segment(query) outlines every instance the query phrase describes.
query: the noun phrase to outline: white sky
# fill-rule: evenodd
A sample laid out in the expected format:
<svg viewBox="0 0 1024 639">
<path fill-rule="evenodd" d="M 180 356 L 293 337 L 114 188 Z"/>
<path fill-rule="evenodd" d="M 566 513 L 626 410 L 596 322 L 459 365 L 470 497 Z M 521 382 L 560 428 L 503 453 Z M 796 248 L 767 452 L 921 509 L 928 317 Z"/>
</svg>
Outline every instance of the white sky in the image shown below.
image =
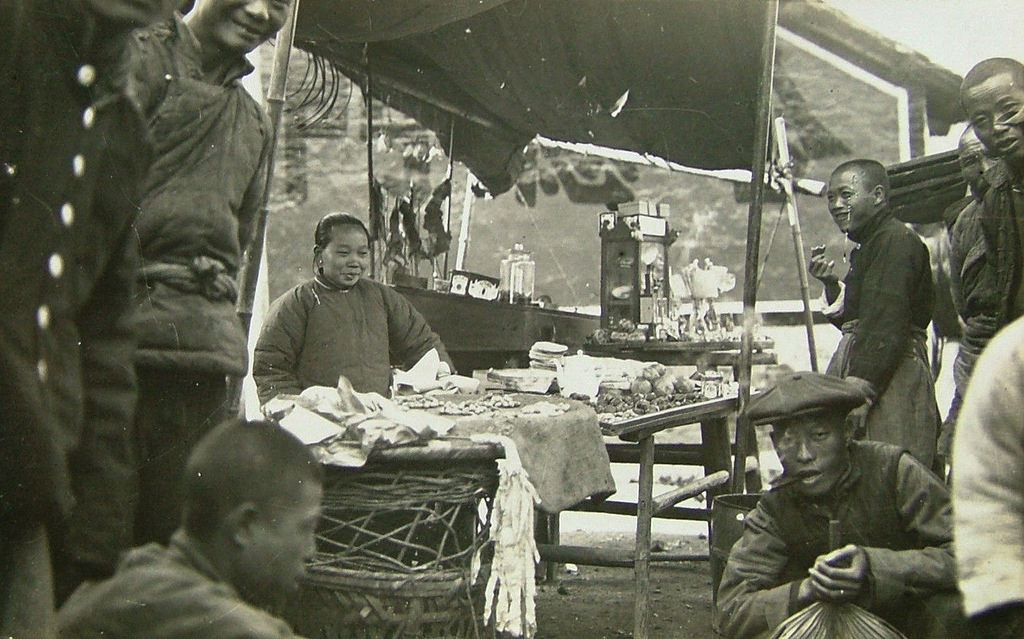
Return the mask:
<svg viewBox="0 0 1024 639">
<path fill-rule="evenodd" d="M 844 12 L 857 22 L 921 53 L 937 64 L 963 75 L 977 62 L 990 57 L 1009 57 L 1024 61 L 1024 0 L 826 0 L 826 2 Z M 928 146 L 929 153 L 955 148 L 961 127 L 955 127 L 948 136 L 930 139 Z"/>
<path fill-rule="evenodd" d="M 963 76 L 976 62 L 989 57 L 1010 57 L 1024 61 L 1024 0 L 825 0 L 858 22 L 925 55 L 935 62 Z"/>
</svg>

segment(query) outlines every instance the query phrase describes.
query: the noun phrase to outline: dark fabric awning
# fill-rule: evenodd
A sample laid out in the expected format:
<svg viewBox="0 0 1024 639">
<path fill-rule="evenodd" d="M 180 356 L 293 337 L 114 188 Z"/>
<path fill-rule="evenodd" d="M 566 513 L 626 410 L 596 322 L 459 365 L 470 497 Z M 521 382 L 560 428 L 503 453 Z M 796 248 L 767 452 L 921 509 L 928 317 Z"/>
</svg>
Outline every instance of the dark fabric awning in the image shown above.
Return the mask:
<svg viewBox="0 0 1024 639">
<path fill-rule="evenodd" d="M 556 0 L 301 0 L 295 44 L 328 60 L 353 80 L 362 81 L 368 60 L 375 97 L 406 113 L 437 133 L 446 147 L 454 130 L 453 153 L 494 193 L 508 190 L 521 169 L 524 146 L 537 135 L 652 154 L 689 166 L 706 169 L 749 168 L 752 153 L 764 9 L 761 3 L 747 0 Z"/>
</svg>

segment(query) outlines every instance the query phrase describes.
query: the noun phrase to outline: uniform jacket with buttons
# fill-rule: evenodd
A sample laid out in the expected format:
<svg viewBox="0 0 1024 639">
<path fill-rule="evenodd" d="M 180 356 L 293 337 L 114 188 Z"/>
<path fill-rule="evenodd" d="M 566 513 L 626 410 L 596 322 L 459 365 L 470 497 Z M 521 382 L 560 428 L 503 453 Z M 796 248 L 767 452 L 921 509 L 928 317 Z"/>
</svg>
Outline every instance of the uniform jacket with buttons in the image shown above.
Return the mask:
<svg viewBox="0 0 1024 639">
<path fill-rule="evenodd" d="M 144 186 L 141 209 L 134 228 L 142 263 L 138 281 L 136 330 L 139 342 L 138 363 L 150 367 L 239 375 L 246 371 L 246 336 L 235 310 L 237 292 L 234 281 L 254 221 L 261 206 L 271 128 L 268 116 L 238 81 L 253 69 L 241 56 L 227 75 L 212 82 L 202 76 L 199 42 L 182 19 L 178 17 L 133 34 L 130 69 L 133 84 L 137 86 L 156 149 L 152 168 Z"/>
<path fill-rule="evenodd" d="M 128 432 L 134 405 L 133 341 L 128 320 L 136 261 L 128 234 L 136 209 L 138 184 L 147 167 L 150 150 L 145 123 L 117 62 L 123 42 L 105 20 L 104 7 L 116 16 L 125 8 L 123 2 L 48 0 L 3 0 L 0 4 L 0 196 L 0 531 L 27 521 L 57 521 L 69 512 L 74 497 L 112 511 L 93 513 L 101 518 L 122 507 L 132 470 Z M 103 502 L 87 497 L 92 490 L 103 494 Z"/>
</svg>

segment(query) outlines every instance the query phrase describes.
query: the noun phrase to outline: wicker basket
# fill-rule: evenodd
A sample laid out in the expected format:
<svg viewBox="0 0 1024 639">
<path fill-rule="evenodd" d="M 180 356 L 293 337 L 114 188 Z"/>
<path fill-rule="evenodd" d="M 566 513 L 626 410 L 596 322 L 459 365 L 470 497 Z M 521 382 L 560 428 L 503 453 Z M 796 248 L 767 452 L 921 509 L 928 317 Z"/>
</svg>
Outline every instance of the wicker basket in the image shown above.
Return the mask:
<svg viewBox="0 0 1024 639">
<path fill-rule="evenodd" d="M 309 566 L 309 574 L 286 615 L 296 632 L 311 639 L 426 637 L 479 637 L 485 634 L 480 618 L 490 559 L 486 545 L 490 508 L 498 477 L 494 459 L 464 460 L 451 461 L 377 463 L 362 469 L 326 467 L 323 514 L 317 535 L 317 555 Z M 481 572 L 474 587 L 470 586 L 473 556 L 481 549 Z"/>
</svg>

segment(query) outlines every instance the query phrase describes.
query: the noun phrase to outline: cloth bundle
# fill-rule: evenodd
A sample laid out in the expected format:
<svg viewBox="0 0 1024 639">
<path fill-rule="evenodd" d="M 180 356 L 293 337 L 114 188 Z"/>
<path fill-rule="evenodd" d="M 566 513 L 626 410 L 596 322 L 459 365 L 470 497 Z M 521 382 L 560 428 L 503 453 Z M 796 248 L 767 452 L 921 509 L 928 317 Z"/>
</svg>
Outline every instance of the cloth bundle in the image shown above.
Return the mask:
<svg viewBox="0 0 1024 639">
<path fill-rule="evenodd" d="M 484 609 L 482 614 L 484 623 L 489 622 L 493 613 L 494 631 L 516 637 L 532 638 L 536 632 L 535 598 L 536 594 L 535 567 L 540 558 L 534 536 L 535 506 L 541 501 L 521 463 L 516 445 L 509 437 L 490 435 L 474 435 L 472 439 L 479 442 L 499 443 L 504 447 L 505 458 L 497 460 L 499 478 L 490 521 L 490 538 L 494 544 L 494 553 L 485 593 Z M 473 562 L 473 574 L 475 579 L 480 566 L 479 551 Z"/>
<path fill-rule="evenodd" d="M 904 635 L 883 619 L 854 604 L 842 604 L 818 601 L 791 616 L 782 622 L 769 639 L 829 639 L 841 637 L 845 639 L 907 639 Z"/>
<path fill-rule="evenodd" d="M 349 467 L 362 467 L 373 449 L 390 447 L 425 441 L 447 434 L 454 425 L 454 420 L 422 411 L 405 411 L 393 402 L 373 393 L 356 393 L 347 378 L 340 376 L 338 388 L 316 386 L 308 388 L 299 395 L 279 395 L 265 404 L 263 410 L 265 414 L 308 445 L 314 446 L 314 450 L 325 463 Z"/>
</svg>

